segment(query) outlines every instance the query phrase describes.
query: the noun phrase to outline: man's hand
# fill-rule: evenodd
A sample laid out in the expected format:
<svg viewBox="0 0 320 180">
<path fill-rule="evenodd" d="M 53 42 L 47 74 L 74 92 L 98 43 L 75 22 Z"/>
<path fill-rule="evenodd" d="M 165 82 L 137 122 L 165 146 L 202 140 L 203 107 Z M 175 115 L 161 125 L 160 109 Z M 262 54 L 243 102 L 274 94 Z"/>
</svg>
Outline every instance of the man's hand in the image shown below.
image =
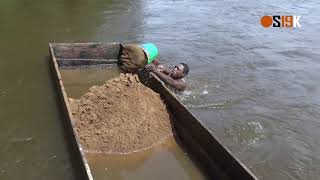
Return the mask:
<svg viewBox="0 0 320 180">
<path fill-rule="evenodd" d="M 163 72 L 166 68 L 165 69 L 164 65 L 158 65 L 156 68 L 158 71 Z"/>
<path fill-rule="evenodd" d="M 148 72 L 153 72 L 157 71 L 157 70 L 154 64 L 148 64 L 150 65 L 146 65 L 145 68 Z"/>
</svg>

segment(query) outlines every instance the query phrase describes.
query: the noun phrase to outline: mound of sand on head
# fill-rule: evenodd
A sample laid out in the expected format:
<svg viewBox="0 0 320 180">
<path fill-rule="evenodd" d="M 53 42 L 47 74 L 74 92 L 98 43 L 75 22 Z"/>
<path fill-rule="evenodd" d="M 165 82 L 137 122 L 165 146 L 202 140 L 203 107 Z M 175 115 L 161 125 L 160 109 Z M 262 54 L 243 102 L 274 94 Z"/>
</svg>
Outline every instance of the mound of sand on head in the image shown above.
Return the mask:
<svg viewBox="0 0 320 180">
<path fill-rule="evenodd" d="M 137 75 L 127 74 L 121 74 L 120 77 L 107 81 L 105 85 L 91 87 L 90 90 L 79 99 L 69 99 L 75 126 L 76 132 L 80 138 L 80 142 L 82 146 L 86 151 L 91 152 L 118 153 L 128 153 L 141 150 L 147 148 L 169 136 L 172 135 L 172 129 L 170 121 L 170 115 L 165 105 L 159 95 L 141 83 Z"/>
</svg>

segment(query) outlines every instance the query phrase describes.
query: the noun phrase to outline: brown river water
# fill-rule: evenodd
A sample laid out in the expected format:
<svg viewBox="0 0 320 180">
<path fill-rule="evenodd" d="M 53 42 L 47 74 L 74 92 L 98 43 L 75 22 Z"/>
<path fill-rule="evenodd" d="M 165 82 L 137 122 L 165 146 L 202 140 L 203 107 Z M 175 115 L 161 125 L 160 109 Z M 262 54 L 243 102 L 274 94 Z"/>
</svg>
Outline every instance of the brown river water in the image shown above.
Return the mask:
<svg viewBox="0 0 320 180">
<path fill-rule="evenodd" d="M 0 179 L 77 179 L 77 172 L 71 162 L 71 156 L 63 131 L 62 117 L 59 111 L 56 94 L 50 73 L 47 46 L 49 42 L 85 42 L 96 41 L 111 42 L 115 41 L 128 42 L 153 42 L 158 45 L 161 62 L 173 65 L 179 62 L 189 63 L 191 71 L 187 78 L 188 88 L 180 97 L 184 104 L 211 129 L 230 150 L 261 179 L 316 180 L 320 178 L 320 65 L 318 61 L 320 52 L 320 24 L 319 15 L 320 3 L 315 0 L 308 1 L 288 0 L 245 1 L 235 0 L 220 1 L 210 0 L 177 0 L 173 1 L 121 0 L 1 0 L 0 5 L 0 149 Z M 259 23 L 261 16 L 270 14 L 275 15 L 300 15 L 302 29 L 279 29 L 275 28 L 263 29 Z M 139 161 L 142 171 L 149 163 L 153 164 L 163 157 L 172 160 L 180 155 L 175 155 L 176 150 L 150 155 L 147 159 Z M 190 162 L 182 159 L 170 162 L 172 166 L 183 168 L 180 162 Z M 92 158 L 96 163 L 98 172 L 102 158 Z M 143 178 L 137 169 L 135 178 Z M 187 170 L 183 176 L 193 177 Z M 120 162 L 116 157 L 112 157 L 112 162 Z"/>
</svg>

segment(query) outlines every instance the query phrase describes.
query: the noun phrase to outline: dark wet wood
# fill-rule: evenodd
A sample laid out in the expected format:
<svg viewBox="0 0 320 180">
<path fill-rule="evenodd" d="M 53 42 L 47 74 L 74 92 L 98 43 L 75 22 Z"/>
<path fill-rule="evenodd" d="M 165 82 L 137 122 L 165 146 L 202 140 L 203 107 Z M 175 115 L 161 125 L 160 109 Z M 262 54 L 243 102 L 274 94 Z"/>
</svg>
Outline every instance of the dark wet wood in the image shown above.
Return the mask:
<svg viewBox="0 0 320 180">
<path fill-rule="evenodd" d="M 87 43 L 89 44 L 81 43 L 74 43 L 72 44 L 62 43 L 60 44 L 52 44 L 53 49 L 55 57 L 57 58 L 70 59 L 118 59 L 120 47 L 120 44 L 110 43 Z"/>
<path fill-rule="evenodd" d="M 93 65 L 111 64 L 115 64 L 118 63 L 118 60 L 114 59 L 65 59 L 57 58 L 57 62 L 59 66 L 76 66 Z"/>
</svg>

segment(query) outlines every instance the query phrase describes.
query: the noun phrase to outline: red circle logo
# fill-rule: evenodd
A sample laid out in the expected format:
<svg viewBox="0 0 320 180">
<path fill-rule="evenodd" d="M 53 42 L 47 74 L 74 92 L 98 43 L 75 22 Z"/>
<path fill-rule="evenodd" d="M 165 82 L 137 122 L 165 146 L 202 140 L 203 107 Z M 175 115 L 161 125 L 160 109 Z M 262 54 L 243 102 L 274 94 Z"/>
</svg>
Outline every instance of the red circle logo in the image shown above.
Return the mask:
<svg viewBox="0 0 320 180">
<path fill-rule="evenodd" d="M 264 16 L 262 17 L 260 22 L 263 27 L 267 28 L 271 26 L 273 21 L 271 16 Z"/>
</svg>

